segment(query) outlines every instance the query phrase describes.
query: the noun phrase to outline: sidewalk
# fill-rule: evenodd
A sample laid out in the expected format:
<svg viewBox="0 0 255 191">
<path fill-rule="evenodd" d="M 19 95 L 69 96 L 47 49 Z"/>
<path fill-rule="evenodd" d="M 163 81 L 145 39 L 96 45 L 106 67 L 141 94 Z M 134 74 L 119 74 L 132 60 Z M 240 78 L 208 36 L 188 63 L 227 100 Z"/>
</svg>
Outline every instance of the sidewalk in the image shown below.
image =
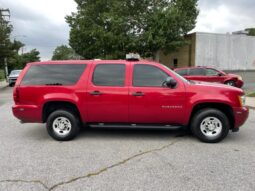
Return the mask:
<svg viewBox="0 0 255 191">
<path fill-rule="evenodd" d="M 0 81 L 0 89 L 4 88 L 4 87 L 8 86 L 8 83 L 4 80 L 5 81 Z"/>
<path fill-rule="evenodd" d="M 246 106 L 250 107 L 251 109 L 255 109 L 255 97 L 246 97 Z"/>
</svg>

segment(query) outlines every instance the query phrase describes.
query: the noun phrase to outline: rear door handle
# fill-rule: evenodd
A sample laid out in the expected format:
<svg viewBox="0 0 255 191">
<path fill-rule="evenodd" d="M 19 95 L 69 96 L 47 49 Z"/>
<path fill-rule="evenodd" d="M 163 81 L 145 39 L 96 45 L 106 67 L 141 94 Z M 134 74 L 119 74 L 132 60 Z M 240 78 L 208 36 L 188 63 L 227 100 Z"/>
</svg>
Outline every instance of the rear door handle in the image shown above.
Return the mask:
<svg viewBox="0 0 255 191">
<path fill-rule="evenodd" d="M 135 96 L 144 96 L 144 93 L 142 92 L 136 92 L 131 95 Z"/>
<path fill-rule="evenodd" d="M 99 91 L 94 91 L 89 93 L 92 95 L 99 95 L 103 94 Z"/>
</svg>

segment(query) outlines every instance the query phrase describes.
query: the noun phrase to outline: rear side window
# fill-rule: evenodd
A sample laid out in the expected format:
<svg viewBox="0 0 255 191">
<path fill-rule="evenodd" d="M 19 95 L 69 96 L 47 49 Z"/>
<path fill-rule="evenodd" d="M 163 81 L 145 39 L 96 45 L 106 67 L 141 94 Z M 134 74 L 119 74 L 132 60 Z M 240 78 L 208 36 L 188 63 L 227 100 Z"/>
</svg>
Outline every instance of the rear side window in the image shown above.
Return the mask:
<svg viewBox="0 0 255 191">
<path fill-rule="evenodd" d="M 86 64 L 44 64 L 40 65 L 32 65 L 27 72 L 24 77 L 21 83 L 23 85 L 73 85 L 77 83 L 86 67 Z"/>
<path fill-rule="evenodd" d="M 94 85 L 99 86 L 115 86 L 119 87 L 124 86 L 125 78 L 125 64 L 98 64 L 95 68 L 93 75 L 93 79 L 92 80 Z"/>
<path fill-rule="evenodd" d="M 205 69 L 201 68 L 194 68 L 189 70 L 189 75 L 192 76 L 204 76 L 206 72 L 205 73 Z"/>
<path fill-rule="evenodd" d="M 169 77 L 165 72 L 158 68 L 154 66 L 143 64 L 137 64 L 134 66 L 133 79 L 133 86 L 138 87 L 162 87 L 163 84 L 165 80 Z"/>
<path fill-rule="evenodd" d="M 184 76 L 188 75 L 188 70 L 186 69 L 179 69 L 181 70 L 176 70 L 175 72 L 182 76 Z"/>
</svg>

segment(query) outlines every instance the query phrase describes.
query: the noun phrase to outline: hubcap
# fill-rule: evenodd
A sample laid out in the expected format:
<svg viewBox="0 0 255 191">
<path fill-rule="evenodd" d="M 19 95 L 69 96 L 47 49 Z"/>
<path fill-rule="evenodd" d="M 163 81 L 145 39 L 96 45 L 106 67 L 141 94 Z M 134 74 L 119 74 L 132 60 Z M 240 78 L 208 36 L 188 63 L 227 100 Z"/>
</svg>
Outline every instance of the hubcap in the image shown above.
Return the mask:
<svg viewBox="0 0 255 191">
<path fill-rule="evenodd" d="M 218 118 L 214 117 L 209 117 L 205 118 L 201 123 L 200 126 L 201 131 L 205 136 L 213 138 L 214 137 L 216 137 L 221 133 L 222 129 L 222 123 Z"/>
<path fill-rule="evenodd" d="M 55 133 L 59 136 L 65 136 L 70 133 L 72 127 L 71 123 L 69 119 L 64 117 L 60 117 L 56 118 L 53 122 L 52 126 Z"/>
</svg>

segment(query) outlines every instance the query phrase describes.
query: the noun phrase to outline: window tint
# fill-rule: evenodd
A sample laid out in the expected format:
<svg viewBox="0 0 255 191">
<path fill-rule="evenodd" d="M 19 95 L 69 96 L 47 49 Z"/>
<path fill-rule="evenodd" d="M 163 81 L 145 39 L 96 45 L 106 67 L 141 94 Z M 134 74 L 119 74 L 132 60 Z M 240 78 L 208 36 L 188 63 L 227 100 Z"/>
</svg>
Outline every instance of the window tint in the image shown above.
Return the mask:
<svg viewBox="0 0 255 191">
<path fill-rule="evenodd" d="M 125 78 L 125 65 L 123 64 L 101 64 L 97 65 L 94 71 L 93 78 L 93 84 L 99 86 L 124 86 Z"/>
<path fill-rule="evenodd" d="M 199 76 L 203 75 L 201 76 L 205 75 L 205 70 L 202 68 L 193 68 L 189 70 L 189 74 L 190 76 L 194 76 L 199 75 Z"/>
<path fill-rule="evenodd" d="M 184 76 L 188 75 L 188 70 L 186 69 L 182 69 L 180 70 L 176 70 L 175 72 L 182 76 Z"/>
<path fill-rule="evenodd" d="M 133 79 L 133 86 L 140 87 L 162 87 L 163 82 L 165 81 L 168 76 L 167 74 L 160 69 L 154 66 L 142 64 L 137 64 L 134 66 Z"/>
<path fill-rule="evenodd" d="M 219 74 L 219 72 L 213 69 L 206 69 L 206 75 L 209 76 L 218 76 Z"/>
<path fill-rule="evenodd" d="M 41 65 L 35 65 L 31 66 L 23 79 L 21 84 L 26 85 L 71 85 L 76 84 L 83 72 L 86 67 L 86 64 L 43 64 Z"/>
</svg>

